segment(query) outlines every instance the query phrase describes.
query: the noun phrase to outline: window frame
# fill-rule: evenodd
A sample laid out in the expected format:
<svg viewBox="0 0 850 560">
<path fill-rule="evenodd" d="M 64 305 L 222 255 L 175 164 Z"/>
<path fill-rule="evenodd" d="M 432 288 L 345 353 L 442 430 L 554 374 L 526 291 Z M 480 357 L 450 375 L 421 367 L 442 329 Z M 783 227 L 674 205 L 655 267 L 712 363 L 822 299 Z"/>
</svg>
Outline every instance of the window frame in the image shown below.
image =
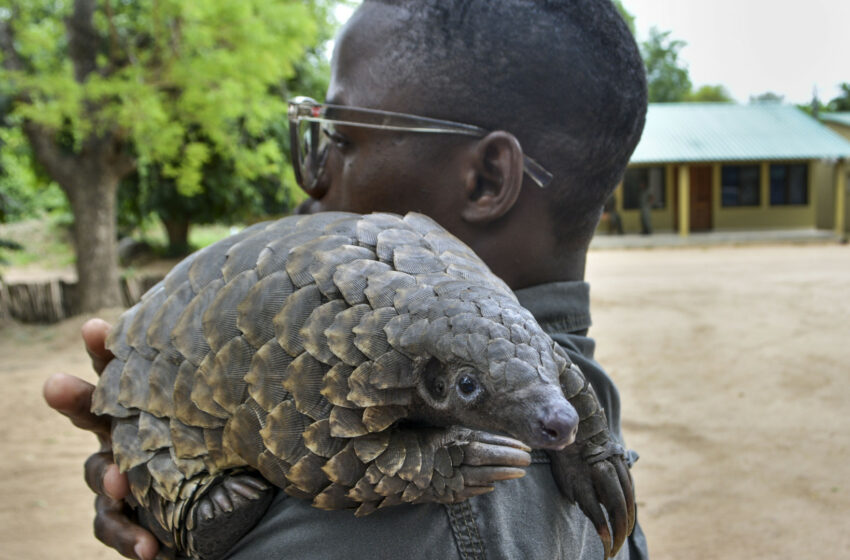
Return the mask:
<svg viewBox="0 0 850 560">
<path fill-rule="evenodd" d="M 787 162 L 770 162 L 768 166 L 768 202 L 771 207 L 804 207 L 810 205 L 810 167 L 808 161 L 789 161 Z M 803 176 L 804 198 L 804 202 L 791 202 L 792 198 L 792 167 L 803 168 Z M 776 202 L 774 199 L 774 185 L 773 170 L 780 167 L 785 168 L 784 187 L 784 202 Z"/>
<path fill-rule="evenodd" d="M 725 209 L 736 208 L 759 208 L 762 204 L 762 167 L 761 163 L 739 163 L 727 164 L 725 163 L 720 165 L 720 206 Z M 756 174 L 755 183 L 755 193 L 756 195 L 754 203 L 741 203 L 743 184 L 741 180 L 742 171 L 746 169 L 751 170 L 755 170 Z M 738 168 L 738 173 L 739 179 L 737 185 L 733 185 L 727 184 L 726 171 L 732 168 Z M 727 188 L 737 187 L 737 200 L 732 204 L 727 197 Z"/>
</svg>

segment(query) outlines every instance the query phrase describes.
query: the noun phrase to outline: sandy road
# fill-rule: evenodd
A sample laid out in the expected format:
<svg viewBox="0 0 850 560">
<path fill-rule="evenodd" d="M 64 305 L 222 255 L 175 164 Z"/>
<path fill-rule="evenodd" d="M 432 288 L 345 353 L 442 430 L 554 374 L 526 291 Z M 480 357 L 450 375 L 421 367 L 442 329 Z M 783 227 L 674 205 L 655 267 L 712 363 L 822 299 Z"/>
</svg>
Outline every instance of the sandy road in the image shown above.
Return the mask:
<svg viewBox="0 0 850 560">
<path fill-rule="evenodd" d="M 643 455 L 634 471 L 639 493 L 640 517 L 649 537 L 653 559 L 802 559 L 850 557 L 850 254 L 850 246 L 818 245 L 703 249 L 592 251 L 587 274 L 592 283 L 597 357 L 616 379 L 622 393 L 624 426 L 628 443 Z M 81 465 L 95 443 L 46 408 L 40 397 L 41 382 L 54 370 L 91 377 L 78 334 L 81 318 L 50 327 L 0 326 L 0 450 L 0 560 L 73 558 L 114 559 L 119 556 L 97 544 L 91 533 L 91 497 L 82 480 Z"/>
<path fill-rule="evenodd" d="M 642 519 L 650 539 L 654 559 L 797 559 L 850 557 L 850 348 L 850 246 L 816 246 L 593 252 L 588 273 L 594 289 L 594 335 L 599 341 L 598 357 L 618 382 L 624 401 L 624 428 L 628 442 L 643 455 L 635 469 Z"/>
</svg>

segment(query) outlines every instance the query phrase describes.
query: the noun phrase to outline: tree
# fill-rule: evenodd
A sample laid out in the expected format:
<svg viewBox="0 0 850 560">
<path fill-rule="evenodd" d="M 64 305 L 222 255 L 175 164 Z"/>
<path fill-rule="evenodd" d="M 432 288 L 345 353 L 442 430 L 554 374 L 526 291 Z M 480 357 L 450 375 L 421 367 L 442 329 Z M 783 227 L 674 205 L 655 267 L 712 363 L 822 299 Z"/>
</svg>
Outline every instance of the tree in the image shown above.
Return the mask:
<svg viewBox="0 0 850 560">
<path fill-rule="evenodd" d="M 119 229 L 130 230 L 144 222 L 149 216 L 154 215 L 161 221 L 168 238 L 167 256 L 182 256 L 191 251 L 188 241 L 191 224 L 246 222 L 261 216 L 282 214 L 290 210 L 296 202 L 293 190 L 285 187 L 285 183 L 294 183 L 294 178 L 285 181 L 280 172 L 267 173 L 249 179 L 240 175 L 232 161 L 219 154 L 210 144 L 211 156 L 200 169 L 202 190 L 190 196 L 183 194 L 174 180 L 165 173 L 161 165 L 149 165 L 127 177 L 119 190 Z M 274 139 L 283 153 L 289 153 L 286 123 L 280 123 L 276 130 L 271 130 L 263 137 L 245 140 L 257 144 Z"/>
<path fill-rule="evenodd" d="M 155 165 L 187 196 L 200 191 L 202 170 L 214 153 L 228 162 L 239 176 L 248 179 L 280 171 L 283 155 L 272 138 L 253 145 L 244 141 L 245 137 L 259 138 L 287 112 L 281 86 L 294 73 L 294 63 L 317 38 L 318 31 L 310 13 L 314 3 L 297 0 L 207 0 L 203 2 L 182 2 L 175 0 L 142 0 L 126 2 L 88 0 L 5 0 L 0 3 L 0 88 L 15 99 L 12 121 L 25 132 L 37 160 L 67 195 L 74 215 L 73 235 L 79 284 L 78 305 L 80 312 L 121 303 L 117 279 L 116 194 L 119 183 L 136 169 Z"/>
<path fill-rule="evenodd" d="M 723 85 L 717 84 L 719 85 L 703 85 L 697 90 L 688 92 L 683 101 L 692 102 L 732 102 L 733 100 L 728 90 Z"/>
<path fill-rule="evenodd" d="M 850 111 L 850 82 L 845 82 L 840 85 L 841 94 L 830 101 L 827 105 L 827 110 L 833 112 L 841 112 Z"/>
<path fill-rule="evenodd" d="M 774 103 L 774 104 L 781 103 L 785 100 L 783 95 L 768 91 L 758 95 L 750 96 L 749 100 L 750 104 L 754 104 L 763 103 L 769 104 Z"/>
<path fill-rule="evenodd" d="M 169 256 L 183 256 L 192 250 L 188 242 L 191 225 L 197 224 L 245 222 L 255 220 L 258 216 L 279 215 L 289 211 L 306 196 L 297 188 L 289 167 L 289 134 L 286 119 L 275 120 L 260 136 L 253 136 L 243 130 L 243 142 L 255 146 L 272 139 L 285 157 L 275 171 L 248 178 L 239 174 L 232 161 L 216 152 L 215 146 L 207 139 L 197 138 L 197 142 L 206 143 L 210 156 L 201 169 L 200 189 L 188 195 L 181 191 L 173 178 L 164 173 L 162 165 L 155 164 L 143 166 L 123 180 L 119 189 L 118 206 L 119 231 L 129 232 L 152 216 L 160 219 L 169 241 L 165 252 Z M 318 35 L 314 46 L 308 48 L 301 60 L 296 63 L 294 75 L 285 83 L 283 96 L 306 95 L 321 100 L 327 90 L 330 71 L 328 57 L 324 49 L 339 24 L 333 16 L 334 1 L 322 2 L 315 1 L 311 4 L 313 21 L 318 24 Z"/>
<path fill-rule="evenodd" d="M 692 86 L 686 64 L 679 59 L 679 51 L 688 43 L 670 38 L 671 31 L 663 32 L 652 26 L 648 40 L 641 43 L 641 53 L 646 66 L 649 98 L 649 102 L 672 102 L 683 101 L 690 91 Z"/>
</svg>

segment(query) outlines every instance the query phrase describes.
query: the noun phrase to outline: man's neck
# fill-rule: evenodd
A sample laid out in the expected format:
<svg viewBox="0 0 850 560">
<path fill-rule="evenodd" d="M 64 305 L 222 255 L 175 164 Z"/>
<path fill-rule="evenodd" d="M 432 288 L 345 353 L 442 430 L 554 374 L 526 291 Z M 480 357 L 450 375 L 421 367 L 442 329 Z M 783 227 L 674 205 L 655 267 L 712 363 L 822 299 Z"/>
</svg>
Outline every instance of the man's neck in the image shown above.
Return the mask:
<svg viewBox="0 0 850 560">
<path fill-rule="evenodd" d="M 515 290 L 547 283 L 569 281 L 584 281 L 587 250 L 583 248 L 571 251 L 545 246 L 545 240 L 541 240 L 536 243 L 525 238 L 515 238 L 508 241 L 495 242 L 480 241 L 472 244 L 473 249 L 488 265 L 494 273 L 507 283 L 510 288 Z"/>
</svg>

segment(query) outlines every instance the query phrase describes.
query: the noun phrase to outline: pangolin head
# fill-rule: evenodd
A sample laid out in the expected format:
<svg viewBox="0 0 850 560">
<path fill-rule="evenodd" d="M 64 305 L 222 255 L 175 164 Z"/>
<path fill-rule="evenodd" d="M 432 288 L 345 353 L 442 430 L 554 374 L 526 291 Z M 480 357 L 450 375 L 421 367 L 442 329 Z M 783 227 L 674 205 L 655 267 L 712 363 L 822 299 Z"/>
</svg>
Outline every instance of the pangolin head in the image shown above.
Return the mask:
<svg viewBox="0 0 850 560">
<path fill-rule="evenodd" d="M 560 373 L 571 366 L 565 355 L 545 333 L 528 311 L 521 307 L 512 295 L 478 286 L 465 288 L 462 281 L 450 287 L 444 285 L 435 289 L 436 297 L 410 308 L 410 324 L 401 332 L 389 333 L 392 346 L 414 359 L 416 377 L 416 389 L 410 417 L 443 425 L 459 425 L 494 432 L 501 432 L 520 440 L 534 448 L 561 449 L 574 441 L 579 421 L 576 411 L 564 396 L 559 381 Z"/>
</svg>

